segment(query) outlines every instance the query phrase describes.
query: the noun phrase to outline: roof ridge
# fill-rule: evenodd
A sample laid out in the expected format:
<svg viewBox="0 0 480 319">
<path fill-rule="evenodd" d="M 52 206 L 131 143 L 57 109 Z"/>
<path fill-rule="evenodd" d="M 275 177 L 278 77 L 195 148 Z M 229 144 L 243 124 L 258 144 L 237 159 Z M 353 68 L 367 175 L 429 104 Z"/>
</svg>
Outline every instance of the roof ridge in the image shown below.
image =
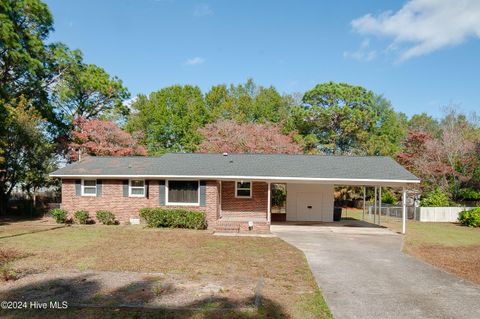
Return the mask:
<svg viewBox="0 0 480 319">
<path fill-rule="evenodd" d="M 295 156 L 318 157 L 341 157 L 339 158 L 354 157 L 381 158 L 392 158 L 391 156 L 379 155 L 340 155 L 318 154 L 298 154 L 276 153 L 226 153 L 229 155 L 237 155 L 260 156 L 265 156 L 269 155 L 282 156 Z M 164 155 L 222 155 L 223 157 L 223 153 L 206 153 L 184 152 L 173 152 L 169 153 L 165 153 Z"/>
<path fill-rule="evenodd" d="M 129 155 L 125 156 L 117 155 L 90 155 L 83 158 L 82 161 L 89 158 L 158 158 L 162 157 L 167 154 L 164 154 L 160 155 L 148 155 L 144 156 L 140 155 Z"/>
<path fill-rule="evenodd" d="M 295 154 L 273 153 L 228 153 L 228 156 L 284 156 L 293 157 L 297 156 L 306 157 L 314 157 L 337 158 L 385 158 L 394 159 L 390 156 L 378 155 L 340 155 L 318 154 Z M 93 158 L 103 158 L 108 159 L 113 158 L 117 159 L 122 158 L 127 158 L 142 159 L 140 158 L 150 159 L 161 158 L 165 156 L 172 155 L 185 155 L 208 156 L 224 156 L 223 153 L 210 153 L 180 152 L 172 152 L 159 155 L 148 155 L 144 156 L 140 155 L 130 155 L 126 156 L 114 155 L 91 155 L 82 159 L 82 161 Z M 77 161 L 73 163 L 79 163 Z"/>
</svg>

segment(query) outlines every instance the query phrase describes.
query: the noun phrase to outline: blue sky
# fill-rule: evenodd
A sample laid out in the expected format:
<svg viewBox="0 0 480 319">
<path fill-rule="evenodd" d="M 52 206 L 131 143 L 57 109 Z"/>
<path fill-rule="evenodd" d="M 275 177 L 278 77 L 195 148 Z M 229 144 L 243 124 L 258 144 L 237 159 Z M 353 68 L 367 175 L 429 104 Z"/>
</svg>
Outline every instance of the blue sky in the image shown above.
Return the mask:
<svg viewBox="0 0 480 319">
<path fill-rule="evenodd" d="M 412 115 L 423 111 L 438 117 L 443 106 L 454 104 L 467 113 L 480 110 L 480 61 L 480 1 L 475 0 L 345 1 L 325 1 L 235 0 L 225 1 L 137 0 L 104 0 L 100 1 L 46 0 L 55 18 L 55 30 L 49 41 L 63 41 L 72 48 L 81 48 L 87 62 L 96 64 L 122 79 L 133 95 L 151 92 L 172 84 L 195 84 L 205 91 L 213 85 L 223 83 L 242 83 L 251 77 L 258 83 L 266 86 L 273 85 L 282 93 L 301 92 L 312 88 L 315 84 L 331 80 L 361 85 L 390 99 L 396 110 Z"/>
</svg>

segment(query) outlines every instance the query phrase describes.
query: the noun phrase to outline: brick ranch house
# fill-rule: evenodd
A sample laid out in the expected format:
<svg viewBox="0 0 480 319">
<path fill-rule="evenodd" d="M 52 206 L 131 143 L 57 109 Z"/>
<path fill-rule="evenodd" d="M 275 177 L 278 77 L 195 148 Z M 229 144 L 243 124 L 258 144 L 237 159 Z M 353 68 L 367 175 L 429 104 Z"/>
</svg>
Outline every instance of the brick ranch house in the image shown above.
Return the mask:
<svg viewBox="0 0 480 319">
<path fill-rule="evenodd" d="M 92 216 L 99 210 L 110 210 L 122 224 L 139 218 L 139 209 L 146 207 L 178 207 L 205 212 L 208 228 L 217 231 L 235 230 L 241 232 L 252 230 L 256 232 L 268 232 L 271 224 L 271 184 L 284 183 L 287 191 L 286 208 L 286 221 L 333 221 L 334 185 L 403 187 L 405 196 L 405 187 L 420 182 L 417 178 L 389 157 L 258 154 L 204 154 L 172 153 L 161 156 L 151 157 L 89 157 L 53 172 L 50 176 L 60 178 L 62 182 L 62 208 L 70 213 L 82 209 L 89 211 Z"/>
</svg>

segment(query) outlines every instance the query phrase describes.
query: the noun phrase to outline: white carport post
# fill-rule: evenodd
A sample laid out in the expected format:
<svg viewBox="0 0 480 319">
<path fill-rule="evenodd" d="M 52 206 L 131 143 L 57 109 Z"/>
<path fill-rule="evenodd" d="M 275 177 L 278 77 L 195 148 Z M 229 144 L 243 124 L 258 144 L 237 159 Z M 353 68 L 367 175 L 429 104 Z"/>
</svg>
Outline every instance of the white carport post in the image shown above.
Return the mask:
<svg viewBox="0 0 480 319">
<path fill-rule="evenodd" d="M 267 213 L 267 219 L 270 224 L 271 221 L 271 184 L 272 183 L 268 182 L 268 192 Z"/>
<path fill-rule="evenodd" d="M 379 213 L 378 220 L 379 226 L 381 222 L 381 218 L 382 202 L 382 188 L 380 185 L 379 190 Z"/>
<path fill-rule="evenodd" d="M 377 205 L 377 186 L 375 186 L 374 193 L 374 209 L 373 214 L 374 220 L 373 218 L 374 224 L 376 223 L 376 219 Z"/>
<path fill-rule="evenodd" d="M 364 185 L 363 190 L 363 207 L 362 220 L 365 220 L 365 216 L 366 204 L 366 188 Z"/>
<path fill-rule="evenodd" d="M 405 234 L 406 230 L 406 206 L 407 198 L 406 189 L 404 186 L 402 189 L 402 234 Z"/>
</svg>

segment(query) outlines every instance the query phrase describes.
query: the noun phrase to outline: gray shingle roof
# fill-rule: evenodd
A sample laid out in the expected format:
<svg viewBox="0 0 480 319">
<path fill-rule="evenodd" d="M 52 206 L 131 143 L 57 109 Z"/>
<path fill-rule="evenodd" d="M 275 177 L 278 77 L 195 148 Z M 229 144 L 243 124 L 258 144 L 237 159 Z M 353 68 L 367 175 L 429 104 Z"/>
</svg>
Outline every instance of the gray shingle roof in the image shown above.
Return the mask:
<svg viewBox="0 0 480 319">
<path fill-rule="evenodd" d="M 334 156 L 310 155 L 258 154 L 229 154 L 225 157 L 221 154 L 171 153 L 162 156 L 152 157 L 90 157 L 62 168 L 52 173 L 51 176 L 64 177 L 98 176 L 111 177 L 130 177 L 134 176 L 149 177 L 162 177 L 177 176 L 206 178 L 251 177 L 267 179 L 277 179 L 284 178 L 289 180 L 300 179 L 371 180 L 376 180 L 410 182 L 419 182 L 418 178 L 405 169 L 390 157 L 370 156 Z"/>
</svg>

